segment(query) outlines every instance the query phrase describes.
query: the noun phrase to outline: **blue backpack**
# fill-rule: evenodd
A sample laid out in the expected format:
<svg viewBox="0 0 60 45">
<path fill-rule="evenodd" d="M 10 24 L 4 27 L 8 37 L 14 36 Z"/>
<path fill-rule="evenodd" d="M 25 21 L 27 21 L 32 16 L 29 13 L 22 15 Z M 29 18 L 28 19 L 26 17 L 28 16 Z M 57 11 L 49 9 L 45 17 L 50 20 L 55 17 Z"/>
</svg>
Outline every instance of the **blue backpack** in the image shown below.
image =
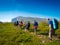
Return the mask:
<svg viewBox="0 0 60 45">
<path fill-rule="evenodd" d="M 38 26 L 38 22 L 35 21 L 34 24 L 34 26 Z"/>
<path fill-rule="evenodd" d="M 58 29 L 58 21 L 56 19 L 52 19 L 53 24 L 53 28 L 54 30 Z"/>
</svg>

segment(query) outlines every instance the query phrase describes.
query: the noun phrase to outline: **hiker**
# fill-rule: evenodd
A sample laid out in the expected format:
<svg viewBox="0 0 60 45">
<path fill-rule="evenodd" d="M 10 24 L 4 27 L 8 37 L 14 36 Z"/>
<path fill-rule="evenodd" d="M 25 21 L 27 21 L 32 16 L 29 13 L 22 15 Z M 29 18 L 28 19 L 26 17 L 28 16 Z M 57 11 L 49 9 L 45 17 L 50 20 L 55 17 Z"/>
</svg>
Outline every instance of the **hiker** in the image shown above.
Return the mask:
<svg viewBox="0 0 60 45">
<path fill-rule="evenodd" d="M 17 26 L 17 28 L 19 24 L 18 19 L 18 17 L 14 23 L 14 26 Z"/>
<path fill-rule="evenodd" d="M 53 31 L 52 33 L 53 29 L 53 24 L 51 19 L 48 19 L 49 29 L 49 36 L 48 36 L 51 41 L 52 39 L 52 35 Z"/>
<path fill-rule="evenodd" d="M 25 23 L 25 31 L 28 31 L 30 27 L 30 22 L 29 21 Z"/>
<path fill-rule="evenodd" d="M 52 39 L 52 35 L 55 35 L 55 30 L 59 29 L 58 28 L 58 21 L 55 19 L 51 19 L 53 20 L 48 19 L 49 27 L 50 28 L 49 31 L 49 39 Z"/>
<path fill-rule="evenodd" d="M 22 30 L 23 23 L 24 22 L 20 21 L 20 30 Z"/>
<path fill-rule="evenodd" d="M 38 22 L 36 21 L 34 21 L 34 31 L 36 35 L 37 31 L 36 33 L 38 26 Z"/>
<path fill-rule="evenodd" d="M 15 23 L 14 21 L 14 26 L 18 26 L 19 24 L 19 22 L 17 20 Z"/>
</svg>

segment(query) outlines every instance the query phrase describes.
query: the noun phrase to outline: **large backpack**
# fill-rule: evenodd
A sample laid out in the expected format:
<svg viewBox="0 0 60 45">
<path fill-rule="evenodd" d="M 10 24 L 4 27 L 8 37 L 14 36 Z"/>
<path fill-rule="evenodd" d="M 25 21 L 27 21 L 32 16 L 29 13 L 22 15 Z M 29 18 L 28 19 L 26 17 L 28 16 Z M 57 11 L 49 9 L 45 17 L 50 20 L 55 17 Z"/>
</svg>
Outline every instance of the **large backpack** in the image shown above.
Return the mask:
<svg viewBox="0 0 60 45">
<path fill-rule="evenodd" d="M 53 28 L 54 30 L 58 29 L 58 21 L 56 19 L 52 19 L 53 24 Z"/>
<path fill-rule="evenodd" d="M 23 24 L 22 20 L 21 22 L 20 20 L 20 26 L 24 25 Z"/>
<path fill-rule="evenodd" d="M 35 21 L 34 24 L 34 26 L 38 26 L 38 22 Z"/>
<path fill-rule="evenodd" d="M 15 22 L 14 23 L 15 26 L 19 25 L 19 22 L 17 21 Z"/>
<path fill-rule="evenodd" d="M 30 27 L 30 22 L 27 22 L 26 25 L 26 27 Z"/>
<path fill-rule="evenodd" d="M 37 29 L 38 25 L 38 22 L 34 21 L 34 29 Z"/>
</svg>

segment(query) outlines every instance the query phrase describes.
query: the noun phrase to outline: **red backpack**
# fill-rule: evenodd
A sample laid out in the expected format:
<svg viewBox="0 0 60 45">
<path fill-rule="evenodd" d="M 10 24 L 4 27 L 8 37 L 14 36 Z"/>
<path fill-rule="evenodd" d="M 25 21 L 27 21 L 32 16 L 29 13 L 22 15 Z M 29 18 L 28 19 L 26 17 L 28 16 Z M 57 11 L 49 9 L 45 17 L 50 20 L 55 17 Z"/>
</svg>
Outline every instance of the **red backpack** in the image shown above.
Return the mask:
<svg viewBox="0 0 60 45">
<path fill-rule="evenodd" d="M 22 20 L 20 23 L 20 26 L 24 25 L 23 24 Z"/>
</svg>

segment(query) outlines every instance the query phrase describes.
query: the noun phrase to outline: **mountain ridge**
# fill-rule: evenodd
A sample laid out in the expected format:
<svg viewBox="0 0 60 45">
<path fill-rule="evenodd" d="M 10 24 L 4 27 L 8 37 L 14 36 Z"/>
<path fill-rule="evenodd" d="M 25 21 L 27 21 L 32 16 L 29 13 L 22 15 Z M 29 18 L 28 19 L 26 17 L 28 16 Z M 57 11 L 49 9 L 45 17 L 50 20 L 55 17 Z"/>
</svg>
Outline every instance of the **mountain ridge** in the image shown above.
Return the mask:
<svg viewBox="0 0 60 45">
<path fill-rule="evenodd" d="M 33 22 L 35 20 L 38 22 L 44 21 L 48 20 L 46 18 L 42 18 L 32 17 L 27 17 L 19 16 L 14 18 L 13 17 L 12 22 L 18 21 L 16 20 L 21 21 L 21 20 L 24 21 L 28 21 Z"/>
</svg>

